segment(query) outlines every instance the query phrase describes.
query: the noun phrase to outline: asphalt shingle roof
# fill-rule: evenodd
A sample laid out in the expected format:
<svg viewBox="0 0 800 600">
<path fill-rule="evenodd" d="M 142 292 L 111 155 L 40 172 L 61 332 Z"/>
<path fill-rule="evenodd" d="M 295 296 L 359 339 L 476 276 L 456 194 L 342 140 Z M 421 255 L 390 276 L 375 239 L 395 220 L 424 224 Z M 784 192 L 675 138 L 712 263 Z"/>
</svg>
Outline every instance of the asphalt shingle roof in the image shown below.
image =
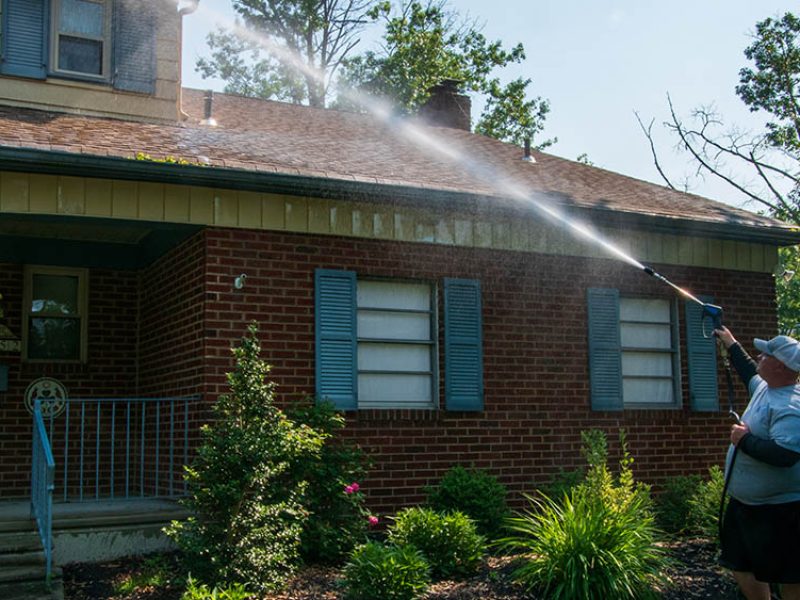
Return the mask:
<svg viewBox="0 0 800 600">
<path fill-rule="evenodd" d="M 86 155 L 128 157 L 142 151 L 154 157 L 172 156 L 226 168 L 346 181 L 397 185 L 492 196 L 509 196 L 508 189 L 497 181 L 511 181 L 517 190 L 570 207 L 765 229 L 789 229 L 785 224 L 724 204 L 534 150 L 535 163 L 523 162 L 521 148 L 466 131 L 446 128 L 422 127 L 416 130 L 430 136 L 437 145 L 468 158 L 466 163 L 454 161 L 402 134 L 405 130 L 399 121 L 383 122 L 369 115 L 313 108 L 215 93 L 212 114 L 218 126 L 202 124 L 204 91 L 183 89 L 182 108 L 189 118 L 173 125 L 154 124 L 39 111 L 14 107 L 0 107 L 0 147 L 52 150 Z"/>
</svg>

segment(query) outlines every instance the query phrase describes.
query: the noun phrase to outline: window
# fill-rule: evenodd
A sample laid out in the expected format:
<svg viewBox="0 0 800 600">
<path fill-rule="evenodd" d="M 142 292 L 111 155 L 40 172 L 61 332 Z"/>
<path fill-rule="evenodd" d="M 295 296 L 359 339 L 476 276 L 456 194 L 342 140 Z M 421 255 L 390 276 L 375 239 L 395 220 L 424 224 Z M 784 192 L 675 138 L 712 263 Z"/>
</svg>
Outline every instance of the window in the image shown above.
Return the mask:
<svg viewBox="0 0 800 600">
<path fill-rule="evenodd" d="M 674 320 L 673 303 L 667 300 L 654 299 L 620 298 L 620 329 L 623 403 L 627 405 L 637 404 L 652 405 L 666 405 L 675 404 L 679 395 L 676 384 L 678 368 L 676 364 L 677 348 Z"/>
<path fill-rule="evenodd" d="M 315 318 L 316 392 L 319 400 L 330 400 L 338 409 L 391 408 L 430 409 L 439 407 L 438 392 L 440 385 L 438 363 L 439 348 L 437 309 L 438 304 L 437 283 L 384 280 L 357 277 L 354 272 L 319 269 L 315 273 Z M 482 350 L 480 286 L 476 280 L 443 279 L 444 301 L 445 409 L 471 412 L 483 410 Z"/>
<path fill-rule="evenodd" d="M 433 293 L 430 284 L 357 280 L 358 395 L 360 408 L 400 407 L 409 408 L 432 408 L 435 404 L 434 380 L 436 348 Z"/>
<path fill-rule="evenodd" d="M 52 0 L 51 70 L 54 72 L 103 79 L 108 79 L 110 68 L 109 40 L 110 36 L 110 8 L 107 0 Z"/>
<path fill-rule="evenodd" d="M 627 408 L 676 408 L 683 405 L 681 394 L 678 313 L 678 305 L 674 299 L 648 299 L 620 296 L 619 290 L 611 288 L 590 288 L 587 292 L 588 324 L 588 352 L 591 406 L 594 411 L 618 411 Z M 704 337 L 702 327 L 702 310 L 695 301 L 686 301 L 683 306 L 685 325 L 686 362 L 689 378 L 689 407 L 694 411 L 717 411 L 719 407 L 717 380 L 716 344 L 714 339 Z M 703 302 L 712 302 L 713 298 L 704 298 Z"/>
<path fill-rule="evenodd" d="M 25 268 L 24 299 L 24 311 L 26 322 L 23 332 L 23 354 L 28 361 L 86 361 L 87 321 L 87 270 L 31 266 Z"/>
</svg>

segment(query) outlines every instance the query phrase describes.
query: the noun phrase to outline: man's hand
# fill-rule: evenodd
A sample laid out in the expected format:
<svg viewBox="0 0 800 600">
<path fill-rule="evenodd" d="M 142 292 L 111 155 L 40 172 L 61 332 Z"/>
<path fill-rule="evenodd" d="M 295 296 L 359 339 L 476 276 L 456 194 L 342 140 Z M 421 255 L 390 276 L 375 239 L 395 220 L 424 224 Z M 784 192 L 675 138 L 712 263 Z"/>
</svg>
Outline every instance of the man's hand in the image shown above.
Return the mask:
<svg viewBox="0 0 800 600">
<path fill-rule="evenodd" d="M 750 431 L 748 426 L 745 424 L 734 424 L 731 428 L 731 433 L 730 438 L 732 445 L 738 445 L 742 438 Z"/>
<path fill-rule="evenodd" d="M 727 327 L 721 326 L 720 328 L 714 329 L 713 334 L 716 337 L 722 342 L 725 348 L 729 348 L 729 347 L 737 342 L 737 341 Z"/>
</svg>

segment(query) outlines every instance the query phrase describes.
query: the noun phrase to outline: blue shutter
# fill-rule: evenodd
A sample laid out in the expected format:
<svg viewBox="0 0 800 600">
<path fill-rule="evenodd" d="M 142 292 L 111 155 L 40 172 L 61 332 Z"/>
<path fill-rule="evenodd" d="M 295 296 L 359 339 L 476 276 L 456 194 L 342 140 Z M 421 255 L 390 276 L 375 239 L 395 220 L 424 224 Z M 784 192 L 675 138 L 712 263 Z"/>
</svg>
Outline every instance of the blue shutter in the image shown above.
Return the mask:
<svg viewBox="0 0 800 600">
<path fill-rule="evenodd" d="M 49 2 L 45 0 L 3 0 L 3 19 L 2 38 L 0 42 L 4 42 L 0 70 L 2 74 L 42 79 L 46 78 L 47 32 Z"/>
<path fill-rule="evenodd" d="M 318 269 L 315 272 L 315 330 L 316 352 L 316 392 L 318 400 L 330 400 L 339 410 L 353 410 L 357 408 L 357 338 L 356 315 L 356 278 L 353 272 Z"/>
<path fill-rule="evenodd" d="M 587 291 L 588 315 L 589 359 L 591 400 L 592 410 L 623 410 L 621 355 L 619 316 L 619 293 L 617 289 L 591 288 Z"/>
<path fill-rule="evenodd" d="M 447 410 L 470 411 L 483 411 L 482 340 L 481 295 L 479 282 L 474 280 L 457 279 L 444 279 L 445 353 L 445 394 Z"/>
<path fill-rule="evenodd" d="M 154 1 L 143 2 L 139 0 L 117 0 L 114 4 L 113 22 L 114 74 L 113 84 L 116 89 L 147 94 L 155 94 L 156 66 L 156 39 L 158 2 Z"/>
<path fill-rule="evenodd" d="M 711 411 L 715 412 L 719 410 L 716 346 L 716 339 L 712 337 L 705 338 L 703 334 L 702 307 L 695 302 L 687 300 L 685 304 L 686 324 L 686 338 L 689 381 L 690 406 L 693 411 Z M 710 320 L 705 324 L 710 336 L 712 326 Z M 712 302 L 711 298 L 701 297 L 704 302 Z"/>
</svg>

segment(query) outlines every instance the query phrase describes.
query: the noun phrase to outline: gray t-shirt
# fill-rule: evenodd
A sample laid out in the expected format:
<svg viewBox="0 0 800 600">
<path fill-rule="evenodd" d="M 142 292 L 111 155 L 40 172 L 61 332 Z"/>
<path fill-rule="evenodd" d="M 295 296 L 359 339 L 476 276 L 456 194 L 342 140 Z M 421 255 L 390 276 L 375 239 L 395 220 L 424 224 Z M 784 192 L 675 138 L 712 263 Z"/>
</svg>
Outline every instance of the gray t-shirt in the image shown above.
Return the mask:
<svg viewBox="0 0 800 600">
<path fill-rule="evenodd" d="M 742 417 L 742 421 L 747 424 L 752 434 L 760 438 L 772 440 L 781 447 L 800 453 L 800 388 L 798 384 L 771 389 L 760 376 L 754 376 L 749 383 L 751 399 Z M 738 452 L 729 484 L 729 495 L 743 503 L 751 505 L 786 503 L 800 500 L 800 460 L 789 468 L 772 466 L 751 457 L 743 452 Z M 734 446 L 730 446 L 726 462 L 726 473 L 729 469 Z"/>
</svg>

